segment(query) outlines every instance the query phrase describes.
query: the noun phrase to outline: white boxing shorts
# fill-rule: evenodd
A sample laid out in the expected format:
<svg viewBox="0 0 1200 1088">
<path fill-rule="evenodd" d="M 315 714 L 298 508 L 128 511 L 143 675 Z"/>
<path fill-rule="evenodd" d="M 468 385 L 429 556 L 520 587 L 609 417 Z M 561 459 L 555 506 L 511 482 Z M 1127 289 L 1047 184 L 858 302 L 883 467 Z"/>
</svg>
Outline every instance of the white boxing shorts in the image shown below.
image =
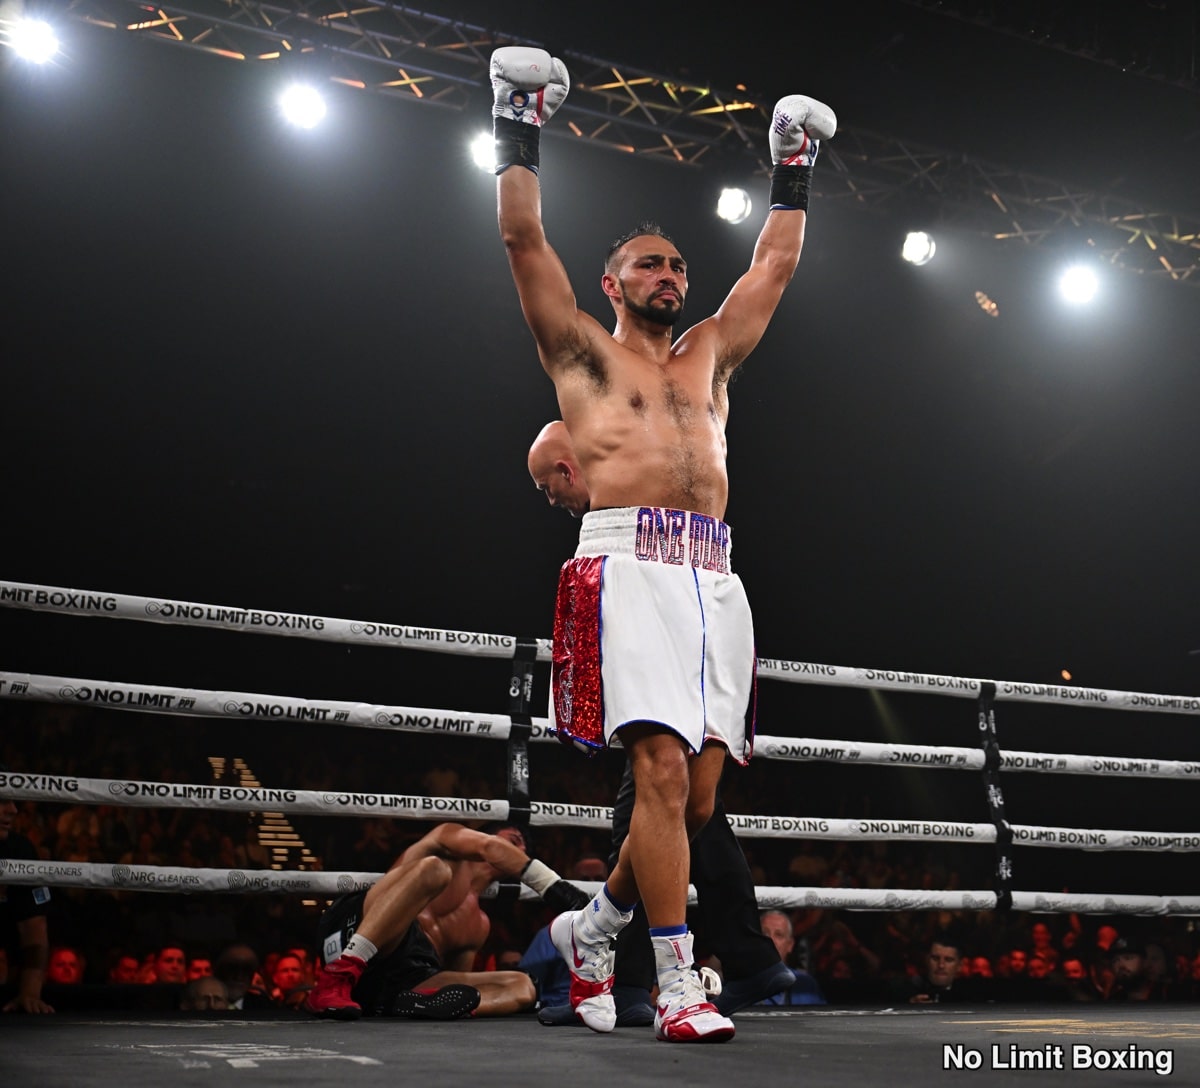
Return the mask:
<svg viewBox="0 0 1200 1088">
<path fill-rule="evenodd" d="M 697 753 L 706 740 L 720 741 L 741 765 L 749 762 L 753 743 L 756 659 L 751 611 L 742 583 L 730 568 L 731 534 L 729 526 L 715 517 L 670 508 L 630 507 L 588 512 L 583 519 L 577 553 L 560 571 L 553 635 L 551 724 L 559 740 L 593 754 L 609 744 L 623 726 L 636 722 L 657 723 L 675 732 Z"/>
</svg>

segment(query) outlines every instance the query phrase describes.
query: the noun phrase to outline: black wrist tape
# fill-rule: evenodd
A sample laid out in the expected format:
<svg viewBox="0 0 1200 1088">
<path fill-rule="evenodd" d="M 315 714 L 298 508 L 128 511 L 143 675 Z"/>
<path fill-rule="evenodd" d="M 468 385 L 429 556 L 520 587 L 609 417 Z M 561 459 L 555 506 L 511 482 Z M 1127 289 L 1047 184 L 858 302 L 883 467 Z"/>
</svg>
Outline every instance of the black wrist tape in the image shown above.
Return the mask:
<svg viewBox="0 0 1200 1088">
<path fill-rule="evenodd" d="M 770 200 L 770 208 L 796 209 L 808 211 L 809 189 L 813 166 L 795 166 L 778 164 L 773 167 L 771 177 Z"/>
<path fill-rule="evenodd" d="M 509 167 L 515 165 L 525 166 L 537 175 L 540 165 L 540 127 L 534 124 L 529 124 L 499 117 L 494 119 L 495 173 L 499 174 Z"/>
</svg>

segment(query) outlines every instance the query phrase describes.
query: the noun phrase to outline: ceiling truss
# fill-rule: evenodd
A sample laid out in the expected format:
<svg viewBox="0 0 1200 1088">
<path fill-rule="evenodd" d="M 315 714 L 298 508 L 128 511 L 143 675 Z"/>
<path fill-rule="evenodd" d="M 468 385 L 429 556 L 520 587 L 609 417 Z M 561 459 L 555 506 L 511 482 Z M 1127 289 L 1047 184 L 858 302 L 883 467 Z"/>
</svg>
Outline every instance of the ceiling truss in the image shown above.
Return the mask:
<svg viewBox="0 0 1200 1088">
<path fill-rule="evenodd" d="M 494 47 L 518 41 L 510 35 L 391 3 L 354 4 L 348 0 L 182 0 L 158 4 L 147 0 L 65 0 L 71 16 L 93 25 L 186 47 L 228 59 L 292 65 L 352 87 L 410 102 L 487 115 L 489 58 Z M 825 151 L 813 187 L 821 196 L 873 209 L 905 211 L 997 239 L 1037 246 L 1072 239 L 1090 245 L 1105 261 L 1135 273 L 1200 287 L 1200 217 L 1174 214 L 1110 194 L 1018 172 L 959 153 L 929 148 L 855 128 L 843 128 Z M 742 93 L 675 79 L 582 54 L 563 51 L 572 79 L 571 93 L 546 133 L 587 139 L 623 152 L 693 168 L 768 170 L 766 134 L 770 107 Z"/>
</svg>

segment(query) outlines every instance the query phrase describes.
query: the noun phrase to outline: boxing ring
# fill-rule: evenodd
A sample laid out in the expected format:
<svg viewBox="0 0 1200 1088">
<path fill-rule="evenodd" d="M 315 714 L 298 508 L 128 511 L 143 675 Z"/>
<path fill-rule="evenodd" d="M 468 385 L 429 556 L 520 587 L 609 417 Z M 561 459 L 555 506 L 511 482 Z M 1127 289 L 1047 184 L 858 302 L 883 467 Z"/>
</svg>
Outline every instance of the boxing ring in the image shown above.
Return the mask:
<svg viewBox="0 0 1200 1088">
<path fill-rule="evenodd" d="M 168 687 L 133 681 L 0 672 L 0 698 L 109 708 L 113 710 L 262 723 L 305 722 L 504 743 L 508 785 L 506 799 L 318 791 L 294 788 L 73 777 L 30 771 L 0 773 L 0 788 L 14 800 L 257 811 L 329 816 L 381 816 L 415 820 L 505 821 L 534 828 L 551 825 L 607 830 L 613 813 L 607 806 L 541 802 L 531 799 L 529 744 L 556 743 L 545 718 L 532 715 L 533 669 L 551 658 L 549 640 L 287 613 L 0 581 L 0 605 L 59 614 L 209 628 L 511 661 L 507 714 L 343 701 L 301 699 L 278 694 Z M 1009 822 L 1003 797 L 1006 774 L 1067 775 L 1186 781 L 1200 779 L 1200 761 L 1011 750 L 1001 747 L 997 708 L 1007 703 L 1051 704 L 1093 711 L 1134 711 L 1156 715 L 1200 716 L 1200 697 L 979 679 L 759 658 L 758 680 L 924 694 L 971 701 L 962 728 L 975 742 L 970 746 L 887 744 L 757 734 L 754 759 L 975 772 L 988 809 L 988 822 L 969 822 L 729 814 L 738 838 L 965 843 L 991 847 L 994 853 L 994 887 L 962 891 L 767 886 L 757 889 L 761 907 L 872 910 L 1007 910 L 1099 914 L 1200 915 L 1200 894 L 1071 893 L 1018 888 L 1012 846 L 1090 851 L 1200 853 L 1200 830 L 1165 829 L 1150 831 L 1035 825 Z M 8 882 L 87 888 L 143 888 L 156 891 L 289 892 L 331 895 L 369 885 L 380 873 L 252 871 L 44 862 L 33 872 L 3 870 Z"/>
<path fill-rule="evenodd" d="M 533 746 L 558 743 L 533 706 L 535 670 L 550 661 L 549 640 L 348 619 L 0 581 L 0 606 L 76 620 L 87 617 L 499 660 L 509 664 L 504 713 L 293 697 L 285 694 L 168 686 L 130 677 L 79 677 L 0 671 L 0 699 L 99 708 L 106 712 L 224 720 L 269 728 L 298 723 L 503 744 L 505 797 L 430 796 L 231 782 L 215 762 L 212 781 L 174 782 L 67 775 L 36 767 L 0 771 L 0 794 L 13 800 L 336 817 L 385 817 L 399 820 L 488 822 L 609 832 L 611 807 L 540 800 L 530 757 Z M 1032 704 L 1062 708 L 1074 715 L 1137 714 L 1133 740 L 1145 742 L 1153 725 L 1200 716 L 1200 697 L 1170 695 L 839 666 L 761 657 L 759 682 L 918 695 L 956 701 L 962 744 L 915 744 L 757 733 L 753 761 L 934 772 L 970 772 L 988 819 L 975 821 L 730 812 L 730 823 L 742 843 L 787 840 L 946 844 L 986 850 L 991 884 L 967 890 L 765 885 L 756 889 L 760 907 L 877 911 L 981 911 L 1157 916 L 1200 916 L 1200 895 L 1193 886 L 1151 894 L 1027 887 L 1016 857 L 1017 848 L 1102 854 L 1190 855 L 1200 851 L 1200 829 L 1092 827 L 1016 822 L 1004 792 L 1023 777 L 1039 782 L 1058 776 L 1184 784 L 1200 778 L 1200 762 L 1136 754 L 1114 756 L 1008 748 L 1001 742 L 1010 719 Z M 1146 1065 L 1156 1048 L 1172 1050 L 1175 1080 L 1200 1075 L 1200 1032 L 1185 1006 L 1173 1010 L 1075 1006 L 1041 1011 L 921 1009 L 740 1012 L 738 1046 L 705 1050 L 704 1077 L 717 1082 L 739 1075 L 749 1039 L 764 1070 L 791 1077 L 807 1064 L 859 1084 L 881 1083 L 904 1052 L 929 1076 L 986 1076 L 992 1084 L 1079 1068 L 1067 1044 L 1065 1065 L 1054 1065 L 1054 1049 L 1076 1034 L 1106 1053 L 1087 1068 L 1137 1069 L 1139 1078 L 1165 1074 Z M 303 1014 L 280 1013 L 271 1025 L 239 1020 L 239 1043 L 229 1042 L 233 1020 L 200 1024 L 168 1017 L 146 1040 L 143 1021 L 110 1016 L 105 1027 L 141 1039 L 124 1055 L 149 1077 L 191 1069 L 275 1069 L 271 1076 L 294 1078 L 302 1060 L 306 1084 L 350 1073 L 380 1084 L 401 1058 L 431 1080 L 446 1079 L 444 1030 L 462 1032 L 462 1025 L 412 1025 L 315 1023 Z M 178 867 L 54 861 L 0 862 L 0 883 L 166 893 L 285 894 L 323 899 L 372 884 L 378 872 Z M 658 1082 L 679 1059 L 644 1049 L 653 1039 L 628 1030 L 616 1048 L 516 1018 L 470 1025 L 502 1048 L 516 1045 L 549 1081 L 584 1043 L 616 1060 L 618 1076 L 632 1084 Z M 67 1017 L 34 1026 L 57 1052 L 73 1025 Z M 530 898 L 527 888 L 497 884 L 488 891 L 493 896 Z M 476 1071 L 504 1083 L 484 1053 Z M 526 1065 L 512 1083 L 544 1079 Z M 12 1051 L 12 1030 L 0 1032 L 0 1052 Z"/>
</svg>

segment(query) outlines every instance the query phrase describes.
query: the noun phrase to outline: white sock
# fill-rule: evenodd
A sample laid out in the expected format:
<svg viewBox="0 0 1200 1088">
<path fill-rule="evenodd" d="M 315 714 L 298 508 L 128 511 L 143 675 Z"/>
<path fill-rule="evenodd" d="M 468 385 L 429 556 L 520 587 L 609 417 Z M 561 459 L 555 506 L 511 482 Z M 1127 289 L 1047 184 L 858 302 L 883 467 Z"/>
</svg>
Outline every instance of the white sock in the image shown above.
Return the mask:
<svg viewBox="0 0 1200 1088">
<path fill-rule="evenodd" d="M 377 947 L 370 941 L 356 932 L 343 949 L 342 955 L 354 955 L 365 962 L 370 960 L 378 951 Z"/>
<path fill-rule="evenodd" d="M 610 898 L 604 885 L 594 898 L 580 912 L 580 923 L 584 928 L 605 936 L 615 936 L 632 918 L 633 911 L 621 912 Z"/>
<path fill-rule="evenodd" d="M 681 984 L 683 980 L 693 970 L 693 935 L 689 932 L 679 936 L 652 936 L 651 940 L 654 953 L 660 992 Z"/>
</svg>

